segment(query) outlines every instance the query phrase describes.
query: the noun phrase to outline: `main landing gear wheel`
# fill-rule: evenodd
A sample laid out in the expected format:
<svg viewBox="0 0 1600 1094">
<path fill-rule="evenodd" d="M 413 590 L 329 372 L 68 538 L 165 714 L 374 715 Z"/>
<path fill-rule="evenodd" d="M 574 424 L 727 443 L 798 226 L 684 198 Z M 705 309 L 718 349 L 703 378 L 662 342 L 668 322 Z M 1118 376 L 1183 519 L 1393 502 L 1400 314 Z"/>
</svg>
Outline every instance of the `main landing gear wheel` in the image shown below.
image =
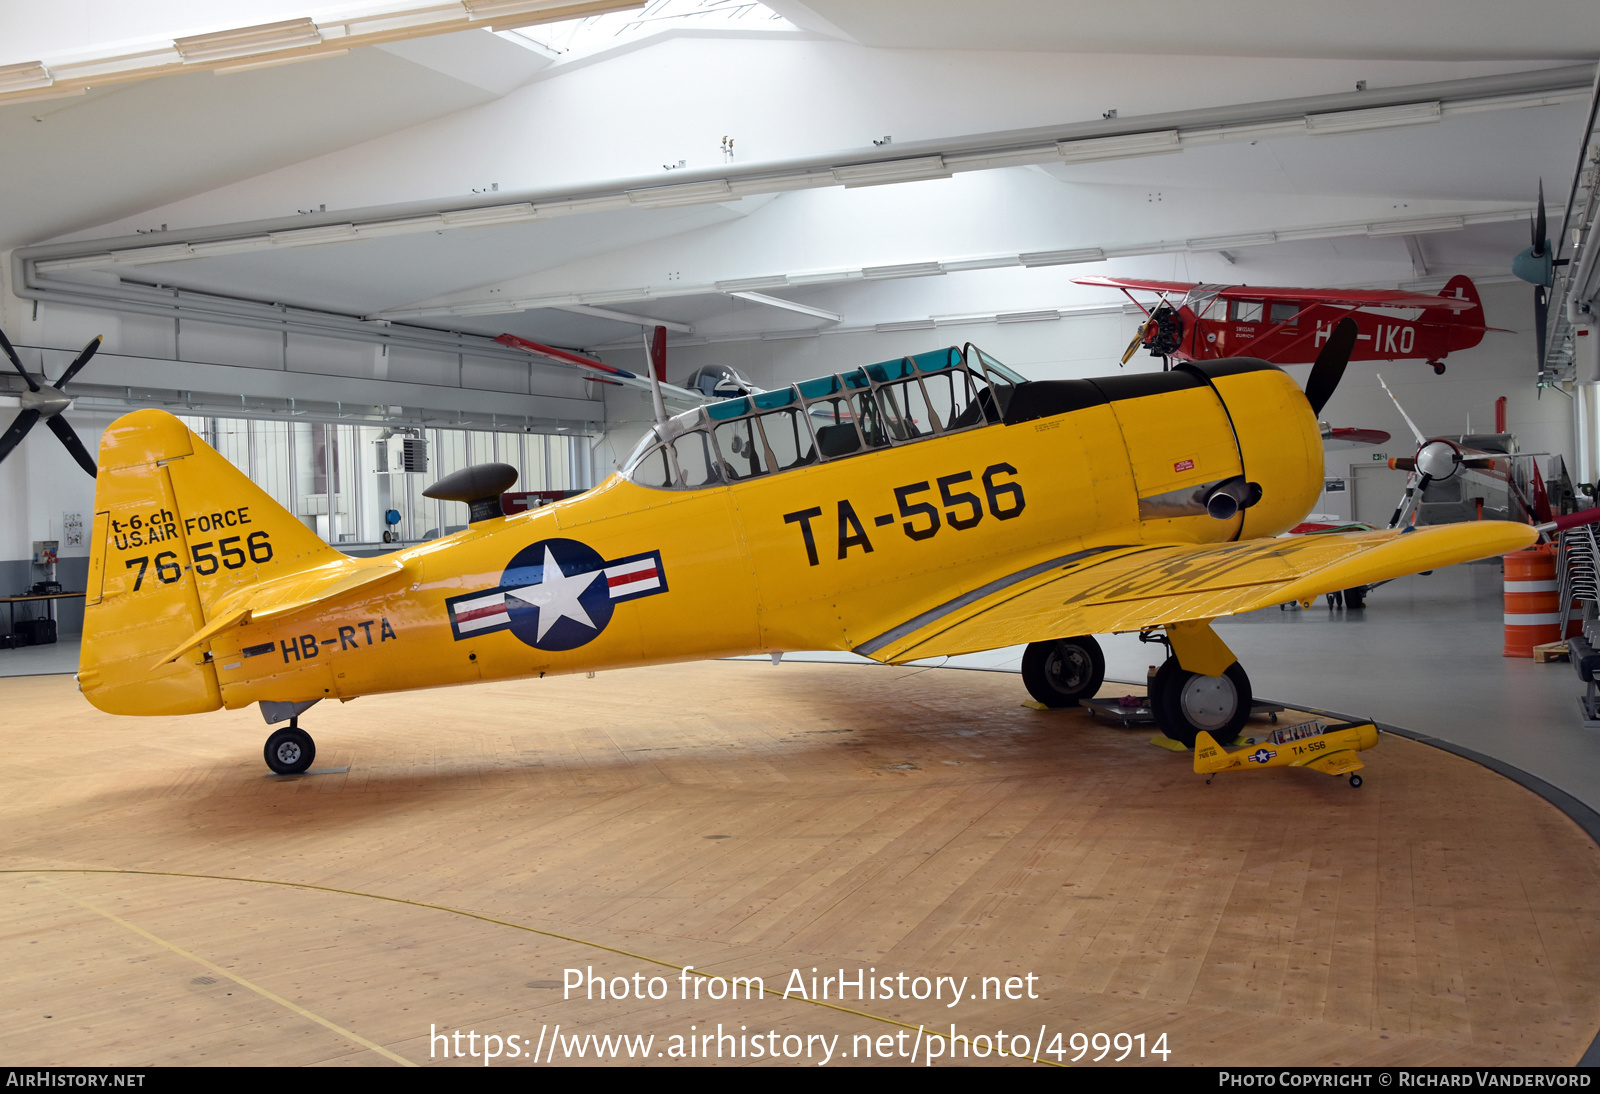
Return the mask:
<svg viewBox="0 0 1600 1094">
<path fill-rule="evenodd" d="M 1250 681 L 1242 668 L 1236 661 L 1219 677 L 1204 676 L 1182 669 L 1176 657 L 1166 660 L 1151 680 L 1149 692 L 1150 707 L 1164 735 L 1193 749 L 1198 732 L 1204 730 L 1221 744 L 1230 745 L 1249 717 L 1252 701 Z"/>
<path fill-rule="evenodd" d="M 1050 708 L 1075 707 L 1080 699 L 1091 698 L 1096 694 L 1104 680 L 1105 663 L 1103 653 L 1097 641 L 1091 636 L 1079 636 L 1050 641 L 1030 643 L 1027 647 L 1021 664 L 1024 685 L 1035 700 Z"/>
<path fill-rule="evenodd" d="M 271 770 L 278 775 L 298 775 L 308 770 L 315 758 L 315 745 L 312 737 L 292 722 L 289 726 L 273 732 L 267 740 L 264 750 L 265 761 Z"/>
<path fill-rule="evenodd" d="M 1349 776 L 1349 783 L 1352 788 L 1358 788 L 1363 784 L 1363 780 L 1358 774 L 1353 774 Z"/>
</svg>

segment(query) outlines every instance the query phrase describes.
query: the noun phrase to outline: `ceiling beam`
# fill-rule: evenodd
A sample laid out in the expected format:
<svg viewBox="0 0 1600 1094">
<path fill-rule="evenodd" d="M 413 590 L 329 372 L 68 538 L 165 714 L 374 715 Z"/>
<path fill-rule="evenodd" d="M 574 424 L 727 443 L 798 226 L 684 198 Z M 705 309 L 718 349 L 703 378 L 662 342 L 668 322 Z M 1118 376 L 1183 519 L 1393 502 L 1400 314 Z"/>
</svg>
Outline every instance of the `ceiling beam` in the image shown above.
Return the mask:
<svg viewBox="0 0 1600 1094">
<path fill-rule="evenodd" d="M 834 323 L 842 322 L 843 315 L 823 309 L 750 291 L 734 291 L 726 293 L 727 295 L 748 301 L 827 320 Z"/>
<path fill-rule="evenodd" d="M 658 326 L 685 334 L 694 334 L 694 327 L 688 324 L 642 316 L 581 304 L 559 304 L 550 306 L 554 309 L 581 315 L 585 315 L 652 328 Z"/>
<path fill-rule="evenodd" d="M 1415 234 L 1404 234 L 1403 239 L 1412 264 L 1414 276 L 1419 279 L 1428 276 L 1429 270 L 1419 237 Z"/>
</svg>

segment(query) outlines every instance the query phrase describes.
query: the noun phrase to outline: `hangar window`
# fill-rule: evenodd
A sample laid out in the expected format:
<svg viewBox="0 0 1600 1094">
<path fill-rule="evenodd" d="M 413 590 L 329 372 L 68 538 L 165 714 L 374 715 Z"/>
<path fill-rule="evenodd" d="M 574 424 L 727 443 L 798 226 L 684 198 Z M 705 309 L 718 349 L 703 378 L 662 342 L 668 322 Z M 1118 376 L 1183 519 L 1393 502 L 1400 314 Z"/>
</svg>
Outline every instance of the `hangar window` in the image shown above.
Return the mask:
<svg viewBox="0 0 1600 1094">
<path fill-rule="evenodd" d="M 422 491 L 438 479 L 475 463 L 510 463 L 520 473 L 508 506 L 534 507 L 587 486 L 588 446 L 582 434 L 439 428 L 392 423 L 351 421 L 347 407 L 345 421 L 283 420 L 264 415 L 258 419 L 186 414 L 180 420 L 324 540 L 342 549 L 421 542 L 455 531 L 468 524 L 466 504 L 425 497 Z M 421 466 L 394 463 L 403 450 L 408 460 L 425 451 L 427 461 Z M 330 403 L 326 412 L 331 420 L 336 412 Z"/>
<path fill-rule="evenodd" d="M 1231 320 L 1238 322 L 1260 322 L 1263 312 L 1263 301 L 1235 300 L 1231 302 Z"/>
</svg>

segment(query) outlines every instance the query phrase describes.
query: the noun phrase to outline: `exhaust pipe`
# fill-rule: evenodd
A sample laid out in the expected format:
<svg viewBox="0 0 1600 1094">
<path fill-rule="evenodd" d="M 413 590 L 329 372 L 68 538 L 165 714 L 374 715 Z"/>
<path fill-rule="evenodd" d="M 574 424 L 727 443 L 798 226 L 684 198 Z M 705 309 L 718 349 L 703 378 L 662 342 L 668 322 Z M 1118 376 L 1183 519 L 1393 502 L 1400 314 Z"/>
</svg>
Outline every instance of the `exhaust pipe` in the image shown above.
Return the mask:
<svg viewBox="0 0 1600 1094">
<path fill-rule="evenodd" d="M 1262 498 L 1262 489 L 1258 483 L 1247 482 L 1240 476 L 1220 482 L 1205 498 L 1205 507 L 1210 516 L 1219 520 L 1229 520 L 1239 512 L 1256 504 Z"/>
</svg>

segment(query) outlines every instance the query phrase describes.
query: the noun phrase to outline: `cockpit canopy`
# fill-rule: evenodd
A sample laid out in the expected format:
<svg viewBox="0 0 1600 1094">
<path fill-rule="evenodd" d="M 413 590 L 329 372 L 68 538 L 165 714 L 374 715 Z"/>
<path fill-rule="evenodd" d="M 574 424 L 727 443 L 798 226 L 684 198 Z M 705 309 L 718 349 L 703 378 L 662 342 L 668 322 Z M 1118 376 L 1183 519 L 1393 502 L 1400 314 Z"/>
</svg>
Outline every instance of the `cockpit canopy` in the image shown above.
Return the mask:
<svg viewBox="0 0 1600 1094">
<path fill-rule="evenodd" d="M 679 415 L 647 434 L 625 464 L 622 474 L 637 484 L 657 489 L 695 489 L 745 480 L 1001 422 L 1015 387 L 1027 381 L 970 343 L 961 349 L 951 347 L 808 380 L 784 388 L 708 404 Z"/>
</svg>

